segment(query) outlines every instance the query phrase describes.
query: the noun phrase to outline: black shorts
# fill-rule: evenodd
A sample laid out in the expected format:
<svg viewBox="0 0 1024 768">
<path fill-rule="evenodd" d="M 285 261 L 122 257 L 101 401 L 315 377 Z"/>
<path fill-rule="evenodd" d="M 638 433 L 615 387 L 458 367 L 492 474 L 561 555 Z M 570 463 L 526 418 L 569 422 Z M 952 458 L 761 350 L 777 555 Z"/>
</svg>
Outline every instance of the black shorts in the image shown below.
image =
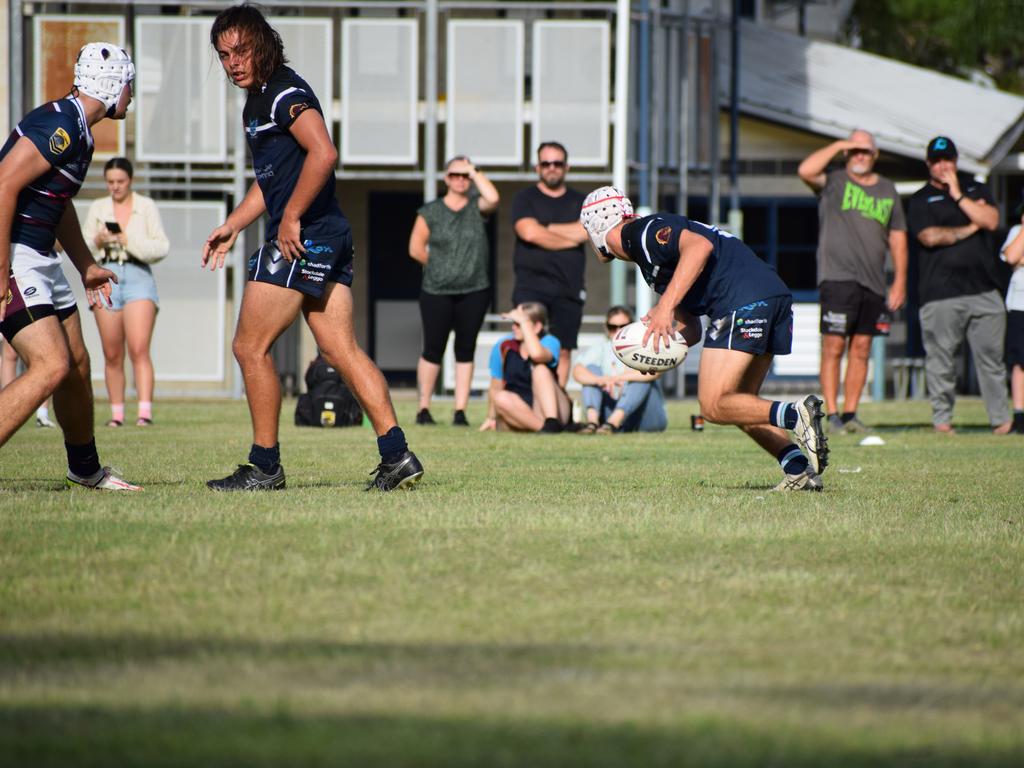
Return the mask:
<svg viewBox="0 0 1024 768">
<path fill-rule="evenodd" d="M 757 356 L 767 353 L 778 355 L 789 355 L 792 349 L 793 325 L 792 296 L 786 295 L 762 299 L 740 307 L 721 317 L 710 321 L 704 341 L 705 348 L 737 350 Z"/>
<path fill-rule="evenodd" d="M 891 320 L 886 304 L 885 297 L 876 294 L 853 281 L 823 281 L 819 287 L 821 314 L 820 333 L 847 337 L 855 335 L 884 336 L 889 335 Z"/>
<path fill-rule="evenodd" d="M 339 228 L 333 220 L 328 222 L 317 222 L 301 229 L 301 237 L 306 250 L 302 258 L 290 262 L 283 257 L 274 241 L 268 241 L 250 256 L 248 263 L 248 279 L 293 289 L 318 299 L 323 293 L 327 282 L 336 282 L 350 287 L 353 279 L 353 246 L 351 233 L 347 226 Z"/>
<path fill-rule="evenodd" d="M 512 303 L 517 306 L 525 302 L 535 302 L 543 304 L 547 308 L 549 317 L 548 331 L 558 339 L 563 350 L 575 350 L 578 345 L 578 334 L 581 326 L 584 306 L 582 302 L 566 298 L 549 296 L 523 289 L 516 289 L 513 294 Z"/>
<path fill-rule="evenodd" d="M 1005 341 L 1005 359 L 1008 367 L 1019 366 L 1024 367 L 1024 311 L 1012 310 L 1008 312 Z"/>
</svg>

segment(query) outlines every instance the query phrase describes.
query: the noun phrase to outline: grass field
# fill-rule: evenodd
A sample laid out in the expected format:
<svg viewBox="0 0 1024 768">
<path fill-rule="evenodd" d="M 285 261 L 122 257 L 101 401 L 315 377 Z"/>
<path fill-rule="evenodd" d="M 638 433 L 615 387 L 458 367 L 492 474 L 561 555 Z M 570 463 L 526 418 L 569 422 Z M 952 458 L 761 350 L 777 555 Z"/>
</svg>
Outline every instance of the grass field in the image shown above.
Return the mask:
<svg viewBox="0 0 1024 768">
<path fill-rule="evenodd" d="M 495 435 L 440 426 L 407 428 L 428 473 L 415 492 L 385 495 L 361 491 L 377 457 L 369 429 L 295 430 L 287 402 L 282 442 L 289 491 L 266 495 L 213 496 L 202 481 L 226 474 L 246 455 L 249 440 L 247 408 L 236 402 L 160 403 L 156 428 L 99 432 L 101 456 L 147 490 L 131 496 L 60 490 L 65 463 L 59 434 L 26 427 L 0 452 L 0 764 L 7 766 L 193 765 L 518 766 L 1021 766 L 1024 752 L 1024 438 L 988 435 L 978 401 L 958 402 L 957 423 L 976 426 L 952 437 L 932 435 L 925 402 L 867 405 L 861 411 L 887 445 L 861 448 L 856 437 L 836 436 L 824 494 L 771 494 L 779 468 L 735 428 L 688 429 L 693 402 L 671 404 L 672 429 L 660 436 Z M 402 402 L 399 415 L 410 424 L 414 403 Z"/>
</svg>

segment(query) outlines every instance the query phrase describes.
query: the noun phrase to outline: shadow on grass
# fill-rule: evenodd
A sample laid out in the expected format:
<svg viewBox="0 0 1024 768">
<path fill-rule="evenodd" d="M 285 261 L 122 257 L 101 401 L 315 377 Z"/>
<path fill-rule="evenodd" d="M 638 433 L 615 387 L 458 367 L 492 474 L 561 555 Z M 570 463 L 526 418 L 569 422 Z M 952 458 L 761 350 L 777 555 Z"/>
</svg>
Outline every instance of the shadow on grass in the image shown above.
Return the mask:
<svg viewBox="0 0 1024 768">
<path fill-rule="evenodd" d="M 993 749 L 883 747 L 868 741 L 859 743 L 808 729 L 749 726 L 721 718 L 693 718 L 672 728 L 540 720 L 501 720 L 494 718 L 450 718 L 401 715 L 299 715 L 280 708 L 271 714 L 204 708 L 166 707 L 146 710 L 71 706 L 0 706 L 0 754 L 7 755 L 9 765 L 56 766 L 254 766 L 460 766 L 586 766 L 614 768 L 629 766 L 708 766 L 712 768 L 740 768 L 769 765 L 797 768 L 916 765 L 985 768 L 1020 765 L 1021 754 Z"/>
<path fill-rule="evenodd" d="M 768 765 L 796 768 L 918 765 L 993 768 L 1023 764 L 1021 739 L 973 740 L 962 733 L 929 740 L 899 729 L 879 736 L 862 724 L 844 728 L 850 714 L 867 710 L 893 714 L 1022 710 L 1024 689 L 1011 686 L 998 689 L 913 684 L 781 686 L 687 685 L 683 677 L 675 695 L 682 698 L 670 724 L 607 722 L 596 699 L 586 715 L 519 717 L 456 715 L 432 716 L 428 703 L 417 704 L 424 712 L 381 713 L 380 697 L 373 711 L 338 712 L 304 711 L 302 691 L 369 686 L 378 691 L 446 691 L 460 701 L 458 691 L 496 696 L 493 681 L 525 681 L 532 675 L 550 680 L 556 671 L 570 687 L 575 674 L 626 676 L 641 663 L 641 675 L 676 675 L 673 649 L 575 644 L 378 644 L 303 640 L 260 641 L 241 638 L 170 638 L 141 635 L 0 635 L 0 680 L 10 684 L 0 708 L 0 764 L 13 766 L 328 765 L 379 766 L 701 766 L 739 768 Z M 217 701 L 238 702 L 224 705 L 158 703 L 151 707 L 82 702 L 81 691 L 61 699 L 60 680 L 83 681 L 82 673 L 121 667 L 154 667 L 168 660 L 218 670 L 213 679 L 233 680 L 237 665 L 219 666 L 217 658 L 260 670 L 262 698 L 218 688 Z M 39 678 L 52 688 L 45 701 L 14 702 L 21 684 Z M 804 725 L 801 719 L 784 715 L 808 708 L 835 710 L 834 726 Z M 722 714 L 731 701 L 743 715 Z M 274 688 L 283 674 L 290 683 Z M 718 702 L 706 711 L 700 701 Z M 330 698 L 316 700 L 329 708 Z"/>
</svg>

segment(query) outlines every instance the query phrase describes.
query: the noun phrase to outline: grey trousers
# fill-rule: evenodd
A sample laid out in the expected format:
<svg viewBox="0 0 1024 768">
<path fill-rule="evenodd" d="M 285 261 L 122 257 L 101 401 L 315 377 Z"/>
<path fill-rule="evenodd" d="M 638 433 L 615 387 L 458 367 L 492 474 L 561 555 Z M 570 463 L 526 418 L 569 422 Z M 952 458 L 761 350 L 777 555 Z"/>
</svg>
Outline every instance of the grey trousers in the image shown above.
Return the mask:
<svg viewBox="0 0 1024 768">
<path fill-rule="evenodd" d="M 951 423 L 955 396 L 955 357 L 964 339 L 970 343 L 981 393 L 984 399 L 990 424 L 994 427 L 1010 420 L 1007 396 L 1007 374 L 1004 362 L 1004 341 L 1006 326 L 1006 311 L 1001 294 L 994 290 L 986 293 L 932 301 L 920 307 L 920 319 L 926 356 L 925 367 L 927 387 L 935 425 Z"/>
</svg>

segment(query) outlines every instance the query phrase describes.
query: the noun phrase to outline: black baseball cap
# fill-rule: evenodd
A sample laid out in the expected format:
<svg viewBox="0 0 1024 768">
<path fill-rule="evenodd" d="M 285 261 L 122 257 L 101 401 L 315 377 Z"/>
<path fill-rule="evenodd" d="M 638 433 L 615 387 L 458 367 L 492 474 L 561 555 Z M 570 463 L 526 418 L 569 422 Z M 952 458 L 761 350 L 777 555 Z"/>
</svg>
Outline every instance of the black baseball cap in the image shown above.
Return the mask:
<svg viewBox="0 0 1024 768">
<path fill-rule="evenodd" d="M 953 160 L 957 159 L 958 155 L 957 149 L 954 143 L 950 138 L 943 136 L 937 136 L 930 141 L 927 146 L 926 156 L 928 161 L 933 161 L 939 159 L 949 159 Z"/>
</svg>

